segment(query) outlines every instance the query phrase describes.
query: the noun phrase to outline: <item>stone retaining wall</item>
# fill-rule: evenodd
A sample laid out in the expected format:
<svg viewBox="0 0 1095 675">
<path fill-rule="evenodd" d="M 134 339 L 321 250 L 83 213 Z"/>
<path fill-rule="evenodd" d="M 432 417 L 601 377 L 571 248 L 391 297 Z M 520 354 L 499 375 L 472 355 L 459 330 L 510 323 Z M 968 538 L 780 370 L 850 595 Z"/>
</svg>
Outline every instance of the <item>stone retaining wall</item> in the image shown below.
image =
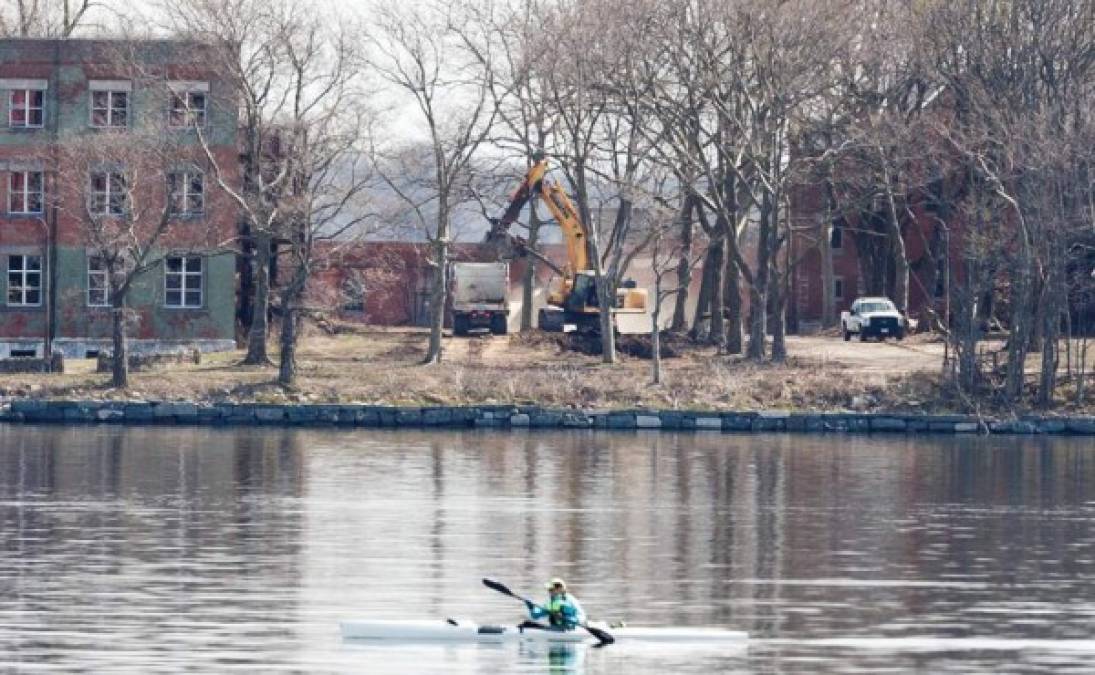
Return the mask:
<svg viewBox="0 0 1095 675">
<path fill-rule="evenodd" d="M 1095 417 L 1024 417 L 1006 420 L 980 420 L 972 416 L 841 413 L 740 412 L 648 410 L 595 410 L 553 409 L 530 406 L 487 405 L 460 407 L 401 407 L 358 405 L 197 404 L 184 402 L 130 402 L 14 400 L 8 408 L 0 409 L 0 421 L 40 423 L 117 423 L 146 424 L 322 426 L 408 428 L 439 427 L 647 429 L 732 432 L 830 432 L 1053 434 L 1095 435 Z"/>
</svg>

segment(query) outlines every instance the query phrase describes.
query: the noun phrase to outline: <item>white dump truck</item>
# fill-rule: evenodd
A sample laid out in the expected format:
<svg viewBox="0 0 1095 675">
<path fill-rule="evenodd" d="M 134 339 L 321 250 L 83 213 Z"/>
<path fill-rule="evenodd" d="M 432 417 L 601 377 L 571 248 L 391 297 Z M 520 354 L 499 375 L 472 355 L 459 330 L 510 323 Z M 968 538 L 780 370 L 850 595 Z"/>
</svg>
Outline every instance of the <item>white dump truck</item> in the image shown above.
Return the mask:
<svg viewBox="0 0 1095 675">
<path fill-rule="evenodd" d="M 909 327 L 906 319 L 890 299 L 883 297 L 862 297 L 854 300 L 850 311 L 842 312 L 841 319 L 843 338 L 847 342 L 854 333 L 859 336 L 860 341 L 865 341 L 870 337 L 903 339 Z"/>
<path fill-rule="evenodd" d="M 475 263 L 471 262 L 454 262 L 450 268 L 453 327 L 454 335 L 465 336 L 471 329 L 486 328 L 496 335 L 506 335 L 509 312 L 509 271 L 507 263 L 500 262 Z"/>
</svg>

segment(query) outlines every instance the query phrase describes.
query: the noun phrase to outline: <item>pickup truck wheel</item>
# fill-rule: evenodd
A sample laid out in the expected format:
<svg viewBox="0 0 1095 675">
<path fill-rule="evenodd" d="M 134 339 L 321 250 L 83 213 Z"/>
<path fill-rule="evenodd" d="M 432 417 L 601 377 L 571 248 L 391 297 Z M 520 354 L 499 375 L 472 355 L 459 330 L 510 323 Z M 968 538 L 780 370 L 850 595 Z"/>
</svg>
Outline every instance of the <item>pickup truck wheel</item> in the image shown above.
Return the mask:
<svg viewBox="0 0 1095 675">
<path fill-rule="evenodd" d="M 843 339 L 845 342 L 850 341 L 851 337 L 851 333 L 850 332 L 845 326 L 843 329 Z"/>
<path fill-rule="evenodd" d="M 905 331 L 902 329 L 898 329 L 895 333 L 895 337 L 897 341 L 900 341 L 904 339 L 905 335 Z"/>
<path fill-rule="evenodd" d="M 469 329 L 469 320 L 467 316 L 458 314 L 453 317 L 453 331 L 455 336 L 467 336 Z"/>
<path fill-rule="evenodd" d="M 490 319 L 490 332 L 495 335 L 505 335 L 507 332 L 507 317 L 503 314 L 493 314 Z"/>
<path fill-rule="evenodd" d="M 862 342 L 866 342 L 868 338 L 867 333 L 861 328 L 858 334 L 859 336 L 859 341 Z"/>
</svg>

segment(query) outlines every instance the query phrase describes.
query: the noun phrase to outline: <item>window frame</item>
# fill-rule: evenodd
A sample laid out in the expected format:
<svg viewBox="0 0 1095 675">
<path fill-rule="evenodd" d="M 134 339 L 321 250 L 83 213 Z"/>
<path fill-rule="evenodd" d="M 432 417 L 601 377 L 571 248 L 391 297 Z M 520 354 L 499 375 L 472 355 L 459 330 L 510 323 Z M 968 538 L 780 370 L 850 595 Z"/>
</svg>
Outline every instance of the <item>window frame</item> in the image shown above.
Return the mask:
<svg viewBox="0 0 1095 675">
<path fill-rule="evenodd" d="M 21 87 L 9 90 L 8 105 L 8 127 L 12 129 L 40 129 L 45 127 L 45 106 L 46 98 L 44 89 L 27 87 Z M 19 124 L 15 122 L 14 116 L 17 110 L 21 110 L 24 116 L 23 123 Z M 15 96 L 20 93 L 24 94 L 24 101 L 22 107 L 16 107 Z M 31 111 L 37 111 L 39 115 L 39 120 L 37 124 L 30 123 Z M 31 94 L 36 94 L 41 98 L 38 106 L 31 106 Z"/>
<path fill-rule="evenodd" d="M 86 303 L 88 307 L 110 307 L 110 298 L 109 275 L 102 256 L 87 255 L 86 298 Z M 92 290 L 101 291 L 103 299 L 101 303 L 92 301 Z M 93 276 L 102 277 L 102 287 L 93 289 L 92 284 L 92 280 Z M 100 265 L 100 269 L 93 269 L 93 262 L 98 261 Z"/>
<path fill-rule="evenodd" d="M 119 88 L 103 88 L 89 90 L 89 124 L 92 128 L 103 129 L 125 129 L 130 126 L 131 114 L 131 91 Z M 124 124 L 114 124 L 115 111 L 119 109 L 114 105 L 116 95 L 124 96 L 125 100 L 124 113 Z M 96 110 L 102 110 L 106 112 L 105 124 L 96 124 Z M 96 95 L 105 95 L 108 104 L 104 107 L 96 105 Z"/>
<path fill-rule="evenodd" d="M 43 171 L 23 170 L 8 171 L 8 188 L 7 211 L 8 215 L 31 216 L 40 216 L 44 214 L 45 180 L 45 175 Z M 27 209 L 31 195 L 37 195 L 38 210 L 32 211 Z M 30 191 L 29 187 L 31 175 L 38 175 L 38 188 L 36 192 Z M 13 201 L 18 193 L 23 202 L 23 210 L 15 210 Z M 14 183 L 16 176 L 22 176 L 23 183 L 22 190 L 17 193 Z"/>
<path fill-rule="evenodd" d="M 205 128 L 208 118 L 208 92 L 197 88 L 189 88 L 177 91 L 171 91 L 168 115 L 168 126 L 175 129 Z M 202 96 L 202 105 L 200 109 L 193 106 L 190 98 L 195 96 Z M 176 105 L 181 102 L 181 107 Z"/>
<path fill-rule="evenodd" d="M 164 259 L 164 305 L 165 309 L 182 310 L 204 309 L 204 294 L 205 260 L 204 256 L 191 254 L 168 255 Z M 187 302 L 187 294 L 195 291 L 198 293 L 198 304 L 191 304 Z M 179 287 L 174 289 L 169 288 L 168 279 L 173 276 L 179 277 Z M 195 272 L 188 269 L 188 262 L 197 260 L 199 269 Z M 177 258 L 180 262 L 178 271 L 172 271 L 170 261 Z M 170 297 L 171 293 L 178 293 L 179 304 L 170 303 Z M 188 280 L 196 277 L 197 281 L 196 287 L 189 285 Z"/>
<path fill-rule="evenodd" d="M 844 292 L 845 288 L 844 278 L 841 276 L 834 276 L 833 281 L 832 296 L 834 300 L 845 300 Z"/>
<path fill-rule="evenodd" d="M 830 251 L 840 251 L 844 249 L 843 243 L 844 233 L 844 227 L 842 224 L 834 223 L 829 236 L 830 240 Z"/>
<path fill-rule="evenodd" d="M 168 183 L 167 189 L 168 209 L 169 215 L 180 217 L 200 217 L 205 215 L 205 196 L 206 192 L 205 177 L 205 172 L 197 169 L 186 169 L 170 172 L 167 179 Z M 193 178 L 200 178 L 200 190 L 196 192 L 191 192 Z M 190 209 L 191 201 L 195 196 L 200 200 L 199 208 L 195 210 Z M 178 199 L 183 208 L 176 208 L 176 199 Z M 181 180 L 181 194 L 176 192 Z"/>
<path fill-rule="evenodd" d="M 42 256 L 29 254 L 6 254 L 6 277 L 7 283 L 5 297 L 5 306 L 12 307 L 30 308 L 42 306 L 43 282 Z M 36 302 L 27 302 L 27 294 L 37 291 L 38 298 Z M 21 294 L 21 301 L 12 303 L 12 295 L 13 291 Z M 37 275 L 37 285 L 33 286 L 28 284 L 28 277 Z M 27 263 L 31 259 L 37 259 L 37 269 L 31 269 Z M 12 263 L 15 258 L 20 258 L 20 269 L 13 269 Z M 19 275 L 20 283 L 14 286 L 12 282 L 13 274 Z"/>
<path fill-rule="evenodd" d="M 128 211 L 128 196 L 126 192 L 126 180 L 123 172 L 109 169 L 94 171 L 88 177 L 88 199 L 89 205 L 88 209 L 92 216 L 101 217 L 121 217 L 126 215 Z M 105 191 L 99 192 L 95 187 L 95 178 L 100 175 L 105 177 Z M 103 208 L 99 210 L 94 207 L 98 204 L 97 198 L 101 193 Z M 111 208 L 114 203 L 118 205 L 116 211 Z M 116 196 L 115 191 L 120 192 Z"/>
</svg>

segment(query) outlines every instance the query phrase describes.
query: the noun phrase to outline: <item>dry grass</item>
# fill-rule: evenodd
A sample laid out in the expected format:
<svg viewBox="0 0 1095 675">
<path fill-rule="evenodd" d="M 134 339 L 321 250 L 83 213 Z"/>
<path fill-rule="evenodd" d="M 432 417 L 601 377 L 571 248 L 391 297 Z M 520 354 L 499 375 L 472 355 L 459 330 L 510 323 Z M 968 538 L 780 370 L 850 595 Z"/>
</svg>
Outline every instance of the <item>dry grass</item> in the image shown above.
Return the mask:
<svg viewBox="0 0 1095 675">
<path fill-rule="evenodd" d="M 785 364 L 754 364 L 735 357 L 719 356 L 710 348 L 693 348 L 663 362 L 663 385 L 651 385 L 651 361 L 625 357 L 615 366 L 603 365 L 599 358 L 567 350 L 556 340 L 536 336 L 484 337 L 445 339 L 445 360 L 441 365 L 421 366 L 427 336 L 423 332 L 408 330 L 354 330 L 332 334 L 308 331 L 299 351 L 299 383 L 289 390 L 275 384 L 276 368 L 241 366 L 242 352 L 207 355 L 201 365 L 178 365 L 166 370 L 133 374 L 131 387 L 123 392 L 109 387 L 109 375 L 95 373 L 92 361 L 69 360 L 66 375 L 9 375 L 0 386 L 0 395 L 60 398 L 195 400 L 199 401 L 326 402 L 429 405 L 495 403 L 532 403 L 554 407 L 621 408 L 840 410 L 849 408 L 935 412 L 963 409 L 964 403 L 943 396 L 938 387 L 938 360 L 931 344 L 846 345 L 827 337 L 797 338 L 789 344 L 793 357 Z"/>
</svg>

